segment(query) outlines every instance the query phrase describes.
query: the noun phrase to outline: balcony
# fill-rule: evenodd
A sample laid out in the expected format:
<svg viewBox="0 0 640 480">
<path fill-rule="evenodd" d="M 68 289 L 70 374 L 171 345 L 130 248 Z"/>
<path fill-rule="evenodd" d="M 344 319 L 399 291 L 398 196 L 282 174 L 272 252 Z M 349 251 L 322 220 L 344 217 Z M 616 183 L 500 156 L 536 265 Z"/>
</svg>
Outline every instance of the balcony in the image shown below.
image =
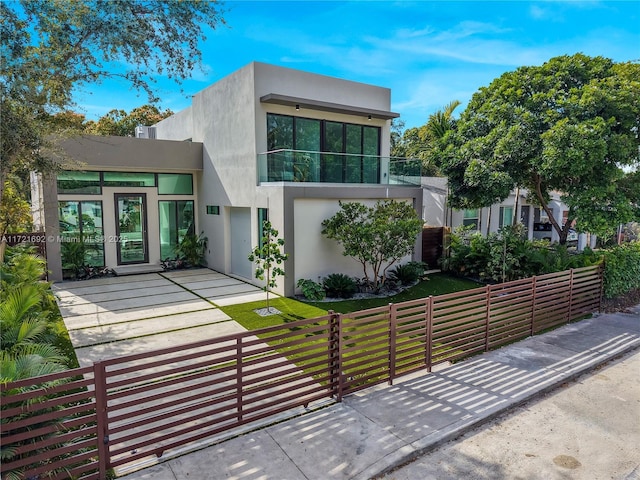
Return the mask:
<svg viewBox="0 0 640 480">
<path fill-rule="evenodd" d="M 419 186 L 422 168 L 420 160 L 394 157 L 386 157 L 370 155 L 321 152 L 281 149 L 258 154 L 258 160 L 259 183 L 278 182 L 335 183 L 342 184 L 381 184 Z"/>
</svg>

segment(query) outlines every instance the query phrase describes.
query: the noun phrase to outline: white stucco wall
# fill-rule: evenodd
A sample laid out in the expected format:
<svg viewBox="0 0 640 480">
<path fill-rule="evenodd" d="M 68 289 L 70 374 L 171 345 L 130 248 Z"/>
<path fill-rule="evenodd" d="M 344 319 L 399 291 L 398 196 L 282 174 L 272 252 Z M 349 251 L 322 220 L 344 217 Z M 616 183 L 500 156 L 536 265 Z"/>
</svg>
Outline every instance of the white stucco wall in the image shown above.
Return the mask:
<svg viewBox="0 0 640 480">
<path fill-rule="evenodd" d="M 156 129 L 156 138 L 161 139 L 183 141 L 193 138 L 193 126 L 192 107 L 185 108 L 187 109 L 182 110 L 154 125 Z"/>
<path fill-rule="evenodd" d="M 344 256 L 342 246 L 334 240 L 329 239 L 322 235 L 322 221 L 331 217 L 340 210 L 338 199 L 305 199 L 299 198 L 294 200 L 294 225 L 295 249 L 296 255 L 294 260 L 295 284 L 300 279 L 309 279 L 317 282 L 322 278 L 332 273 L 342 273 L 354 277 L 363 278 L 364 274 L 362 264 L 353 258 Z M 375 205 L 375 200 L 367 199 L 344 199 L 345 202 L 359 202 L 369 206 Z M 399 263 L 405 263 L 411 260 L 410 255 L 403 258 Z M 413 204 L 413 199 L 396 199 L 402 201 Z M 373 272 L 369 268 L 369 276 Z"/>
</svg>

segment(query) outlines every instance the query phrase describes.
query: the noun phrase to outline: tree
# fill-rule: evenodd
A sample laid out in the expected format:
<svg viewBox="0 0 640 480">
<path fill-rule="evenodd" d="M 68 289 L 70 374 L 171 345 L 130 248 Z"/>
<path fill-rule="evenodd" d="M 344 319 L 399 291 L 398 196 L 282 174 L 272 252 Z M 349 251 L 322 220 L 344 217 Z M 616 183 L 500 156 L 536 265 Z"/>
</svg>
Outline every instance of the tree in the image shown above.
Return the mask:
<svg viewBox="0 0 640 480">
<path fill-rule="evenodd" d="M 152 125 L 172 115 L 172 111 L 168 109 L 163 111 L 159 110 L 156 106 L 147 104 L 143 106 L 135 108 L 128 113 L 124 110 L 113 109 L 96 122 L 87 122 L 84 129 L 86 133 L 101 135 L 130 136 L 135 136 L 135 127 L 142 125 Z"/>
<path fill-rule="evenodd" d="M 332 239 L 343 245 L 343 255 L 353 257 L 362 264 L 365 280 L 373 286 L 374 290 L 378 290 L 386 280 L 386 271 L 403 257 L 412 253 L 417 237 L 421 230 L 423 223 L 412 206 L 407 203 L 390 200 L 376 202 L 375 207 L 369 207 L 357 202 L 339 202 L 341 210 L 332 217 L 322 222 L 322 233 Z M 372 276 L 368 273 L 371 267 Z"/>
<path fill-rule="evenodd" d="M 423 126 L 407 129 L 401 135 L 398 130 L 404 126 L 403 122 L 397 125 L 394 131 L 392 128 L 392 156 L 421 159 L 423 175 L 432 176 L 440 174 L 440 166 L 442 162 L 439 156 L 442 144 L 446 139 L 449 132 L 455 129 L 456 121 L 453 117 L 455 109 L 461 104 L 458 100 L 454 100 L 440 110 L 430 115 L 428 120 Z"/>
<path fill-rule="evenodd" d="M 278 238 L 279 232 L 273 228 L 269 221 L 265 221 L 263 224 L 261 245 L 254 247 L 253 252 L 248 256 L 248 260 L 256 264 L 255 278 L 266 282 L 264 289 L 267 294 L 266 304 L 268 313 L 272 313 L 269 304 L 269 288 L 277 288 L 277 277 L 285 275 L 285 271 L 279 266 L 288 259 L 288 254 L 283 253 L 282 249 L 285 243 L 283 239 Z"/>
<path fill-rule="evenodd" d="M 56 125 L 52 120 L 54 114 L 73 106 L 73 92 L 107 78 L 118 78 L 147 93 L 150 102 L 155 102 L 154 88 L 155 78 L 162 75 L 181 83 L 202 60 L 198 42 L 206 39 L 203 27 L 215 28 L 224 22 L 218 3 L 211 1 L 138 0 L 63 2 L 48 0 L 36 1 L 22 0 L 14 2 L 0 2 L 0 91 L 2 98 L 2 129 L 0 154 L 2 158 L 0 189 L 7 174 L 27 170 L 42 171 L 52 166 L 46 162 L 47 138 Z"/>
<path fill-rule="evenodd" d="M 626 222 L 638 214 L 638 191 L 628 187 L 638 183 L 623 167 L 637 167 L 640 163 L 639 153 L 640 109 L 640 65 L 636 63 L 615 63 L 608 58 L 578 55 L 554 57 L 542 66 L 519 68 L 515 71 L 506 73 L 474 94 L 468 106 L 440 149 L 443 169 L 449 178 L 451 204 L 457 208 L 479 208 L 504 200 L 514 188 L 527 188 L 533 200 L 543 208 L 563 244 L 574 221 L 579 230 L 602 234 L 613 233 L 618 224 Z M 553 215 L 549 202 L 554 191 L 560 192 L 569 209 L 566 221 Z"/>
</svg>

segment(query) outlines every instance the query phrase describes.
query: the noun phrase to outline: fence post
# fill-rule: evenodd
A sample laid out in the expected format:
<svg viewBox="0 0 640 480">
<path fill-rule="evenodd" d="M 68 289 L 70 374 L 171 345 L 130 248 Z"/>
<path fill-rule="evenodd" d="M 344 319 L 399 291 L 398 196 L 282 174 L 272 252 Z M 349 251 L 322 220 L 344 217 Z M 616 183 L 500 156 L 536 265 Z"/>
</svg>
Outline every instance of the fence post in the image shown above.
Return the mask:
<svg viewBox="0 0 640 480">
<path fill-rule="evenodd" d="M 99 474 L 100 478 L 107 478 L 107 471 L 110 467 L 109 434 L 109 430 L 107 408 L 107 397 L 106 368 L 102 361 L 98 361 L 93 363 L 96 413 L 97 439 L 98 460 Z"/>
<path fill-rule="evenodd" d="M 531 325 L 530 334 L 532 337 L 535 333 L 535 321 L 536 299 L 537 295 L 536 286 L 536 276 L 532 276 L 532 304 L 531 321 Z"/>
<path fill-rule="evenodd" d="M 604 264 L 600 263 L 597 268 L 598 276 L 598 277 L 600 281 L 600 287 L 599 289 L 600 293 L 599 300 L 598 312 L 602 312 L 602 306 L 604 291 Z"/>
<path fill-rule="evenodd" d="M 393 303 L 389 303 L 389 372 L 389 377 L 388 384 L 391 385 L 393 384 L 393 380 L 395 376 L 396 350 L 396 338 L 397 330 L 396 326 L 397 314 L 397 307 Z"/>
<path fill-rule="evenodd" d="M 341 359 L 341 340 L 342 335 L 341 328 L 341 321 L 340 314 L 336 314 L 333 310 L 329 310 L 329 343 L 328 360 L 330 383 L 329 381 L 330 394 L 335 397 L 338 402 L 342 402 L 343 388 L 343 379 Z"/>
<path fill-rule="evenodd" d="M 237 416 L 238 422 L 242 422 L 243 418 L 243 397 L 242 388 L 243 384 L 242 353 L 242 337 L 238 337 L 236 340 L 236 400 Z"/>
<path fill-rule="evenodd" d="M 573 295 L 573 291 L 574 285 L 573 287 L 574 277 L 574 269 L 572 268 L 570 269 L 569 286 L 569 304 L 568 317 L 567 322 L 571 322 L 572 318 L 572 309 Z"/>
<path fill-rule="evenodd" d="M 491 285 L 486 285 L 486 301 L 485 324 L 485 352 L 489 352 L 489 335 L 490 327 L 491 305 Z"/>
<path fill-rule="evenodd" d="M 427 371 L 431 373 L 432 367 L 432 355 L 433 333 L 433 297 L 434 296 L 430 295 L 427 300 L 426 319 L 426 340 L 425 359 L 425 363 L 427 367 Z"/>
</svg>

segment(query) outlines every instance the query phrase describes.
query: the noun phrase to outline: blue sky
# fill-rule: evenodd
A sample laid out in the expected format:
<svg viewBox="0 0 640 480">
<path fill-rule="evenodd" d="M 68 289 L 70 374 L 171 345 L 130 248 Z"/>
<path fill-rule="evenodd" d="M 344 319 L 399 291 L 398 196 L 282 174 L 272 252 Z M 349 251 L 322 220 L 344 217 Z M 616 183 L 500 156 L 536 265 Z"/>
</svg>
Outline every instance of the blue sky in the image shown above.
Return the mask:
<svg viewBox="0 0 640 480">
<path fill-rule="evenodd" d="M 640 1 L 551 1 L 533 2 L 517 1 L 417 2 L 371 1 L 295 1 L 229 1 L 224 4 L 226 25 L 207 33 L 207 41 L 201 44 L 203 55 L 203 67 L 180 87 L 164 78 L 158 78 L 160 106 L 178 111 L 188 106 L 190 96 L 254 60 L 391 88 L 392 92 L 392 110 L 400 113 L 408 128 L 425 124 L 429 115 L 455 99 L 462 101 L 461 111 L 474 93 L 505 72 L 524 65 L 540 65 L 551 57 L 579 52 L 594 56 L 601 55 L 619 61 L 640 60 Z M 95 119 L 115 108 L 128 110 L 147 103 L 146 97 L 117 82 L 106 82 L 89 86 L 75 98 L 88 119 Z"/>
</svg>

